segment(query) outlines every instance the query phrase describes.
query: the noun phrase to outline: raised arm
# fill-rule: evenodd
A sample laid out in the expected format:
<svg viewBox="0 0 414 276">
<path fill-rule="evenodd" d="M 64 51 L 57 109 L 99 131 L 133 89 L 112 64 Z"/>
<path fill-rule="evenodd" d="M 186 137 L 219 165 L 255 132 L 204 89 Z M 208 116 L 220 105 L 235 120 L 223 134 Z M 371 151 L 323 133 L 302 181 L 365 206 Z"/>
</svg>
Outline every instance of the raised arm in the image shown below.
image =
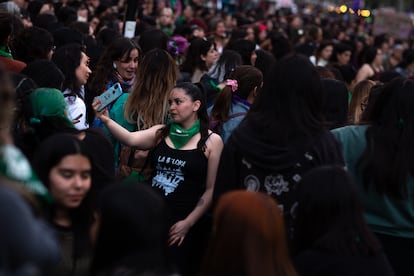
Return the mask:
<svg viewBox="0 0 414 276">
<path fill-rule="evenodd" d="M 145 150 L 153 148 L 156 145 L 157 139 L 156 135 L 158 131 L 166 125 L 156 125 L 148 129 L 140 131 L 130 132 L 118 124 L 113 120 L 109 116 L 108 112 L 106 108 L 98 113 L 97 109 L 100 107 L 100 102 L 92 104 L 95 111 L 96 117 L 100 119 L 105 125 L 115 138 L 125 145 L 130 146 L 136 147 L 139 149 Z"/>
<path fill-rule="evenodd" d="M 180 246 L 186 235 L 188 231 L 200 218 L 208 209 L 211 205 L 215 182 L 216 175 L 220 157 L 223 147 L 223 143 L 220 136 L 216 134 L 211 134 L 206 144 L 207 148 L 208 164 L 207 172 L 206 187 L 204 192 L 200 198 L 197 204 L 190 214 L 183 220 L 178 222 L 171 227 L 170 232 L 170 239 L 169 241 L 170 245 L 174 244 L 178 242 L 178 246 Z"/>
</svg>

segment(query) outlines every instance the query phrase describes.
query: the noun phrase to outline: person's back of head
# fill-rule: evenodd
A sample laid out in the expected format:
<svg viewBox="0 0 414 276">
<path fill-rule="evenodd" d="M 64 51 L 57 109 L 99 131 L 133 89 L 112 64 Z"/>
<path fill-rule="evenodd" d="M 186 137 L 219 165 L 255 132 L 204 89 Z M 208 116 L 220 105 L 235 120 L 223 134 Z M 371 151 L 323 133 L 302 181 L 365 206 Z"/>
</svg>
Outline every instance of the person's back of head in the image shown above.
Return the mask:
<svg viewBox="0 0 414 276">
<path fill-rule="evenodd" d="M 413 67 L 414 59 L 414 49 L 406 49 L 403 53 L 402 61 L 400 62 L 399 67 L 403 67 L 402 68 L 411 70 L 411 67 Z M 411 66 L 410 67 L 410 68 L 407 67 Z"/>
<path fill-rule="evenodd" d="M 298 138 L 309 137 L 323 128 L 322 123 L 322 115 L 323 93 L 321 81 L 315 68 L 306 56 L 291 54 L 276 62 L 265 79 L 263 88 L 257 97 L 246 119 L 247 121 L 251 119 L 271 132 L 277 131 L 280 127 L 284 127 L 284 135 L 280 135 L 280 140 L 286 142 Z M 301 110 L 301 112 L 296 111 Z"/>
<path fill-rule="evenodd" d="M 46 30 L 41 28 L 35 27 L 31 27 L 23 30 L 19 33 L 13 43 L 13 47 L 16 55 L 16 58 L 28 64 L 38 59 L 48 59 L 50 60 L 54 44 L 53 36 Z"/>
<path fill-rule="evenodd" d="M 84 35 L 79 31 L 73 28 L 66 27 L 62 27 L 58 29 L 56 29 L 53 33 L 54 43 L 57 49 L 66 45 L 75 43 L 83 46 L 84 44 Z"/>
<path fill-rule="evenodd" d="M 168 42 L 168 36 L 162 31 L 158 29 L 151 29 L 144 31 L 140 36 L 139 40 L 139 44 L 142 50 L 144 55 L 149 51 L 153 49 L 160 49 L 167 50 Z"/>
<path fill-rule="evenodd" d="M 377 192 L 393 198 L 402 199 L 407 199 L 407 178 L 414 175 L 414 151 L 411 145 L 414 134 L 414 109 L 412 108 L 414 104 L 414 81 L 412 80 L 400 77 L 395 79 L 382 87 L 379 93 L 375 93 L 374 87 L 371 91 L 367 109 L 367 115 L 363 114 L 363 119 L 370 124 L 366 132 L 367 149 L 363 154 L 358 163 L 362 172 L 364 183 L 366 189 L 372 188 Z M 375 96 L 375 100 L 371 102 L 371 96 Z M 393 160 L 391 170 L 389 160 Z M 391 147 L 388 145 L 396 145 Z"/>
<path fill-rule="evenodd" d="M 363 216 L 362 209 L 357 191 L 351 176 L 343 167 L 337 166 L 326 166 L 313 169 L 306 174 L 301 181 L 298 192 L 298 206 L 296 210 L 296 216 L 294 240 L 297 253 L 307 249 L 325 250 L 328 252 L 345 256 L 358 255 L 369 255 L 376 254 L 380 248 L 378 243 L 373 235 L 369 230 Z"/>
<path fill-rule="evenodd" d="M 56 64 L 51 61 L 47 60 L 36 60 L 31 63 L 23 69 L 21 73 L 32 79 L 36 83 L 38 87 L 53 88 L 61 90 L 65 77 L 61 70 L 56 66 Z"/>
<path fill-rule="evenodd" d="M 122 37 L 116 30 L 108 28 L 104 28 L 97 34 L 96 39 L 99 44 L 106 48 L 112 43 Z"/>
<path fill-rule="evenodd" d="M 282 213 L 276 201 L 271 197 L 263 193 L 248 191 L 234 191 L 223 195 L 220 199 L 215 209 L 213 227 L 214 231 L 212 235 L 201 275 L 297 275 L 291 263 L 287 249 L 284 225 Z"/>
<path fill-rule="evenodd" d="M 256 61 L 254 66 L 259 69 L 262 73 L 264 77 L 266 76 L 270 68 L 276 61 L 275 57 L 274 56 L 271 52 L 261 49 L 255 51 L 257 56 Z"/>
<path fill-rule="evenodd" d="M 167 272 L 168 268 L 166 252 L 168 239 L 167 211 L 166 206 L 161 197 L 143 183 L 116 183 L 103 190 L 99 198 L 98 208 L 99 212 L 99 226 L 97 230 L 97 237 L 92 266 L 92 273 L 108 272 L 114 271 L 118 268 L 123 268 L 138 274 L 143 273 Z"/>
<path fill-rule="evenodd" d="M 377 55 L 379 49 L 376 47 L 367 47 L 363 50 L 362 54 L 363 58 L 363 62 L 369 64 L 371 64 L 375 59 Z"/>
<path fill-rule="evenodd" d="M 32 138 L 29 134 L 30 134 L 31 130 L 29 126 L 29 122 L 32 111 L 30 97 L 30 95 L 37 87 L 36 83 L 33 80 L 22 74 L 13 74 L 11 77 L 14 87 L 15 91 L 16 105 L 14 114 L 13 129 L 13 140 L 15 145 L 28 157 L 33 148 L 34 148 Z"/>
<path fill-rule="evenodd" d="M 353 65 L 349 64 L 345 64 L 347 65 L 336 65 L 334 66 L 340 73 L 344 81 L 347 85 L 349 87 L 351 87 L 352 84 L 355 79 L 357 71 L 356 70 Z"/>
<path fill-rule="evenodd" d="M 357 84 L 353 90 L 351 100 L 349 104 L 349 109 L 348 111 L 350 123 L 352 123 L 356 124 L 360 122 L 362 115 L 363 111 L 365 110 L 368 103 L 368 101 L 371 89 L 375 84 L 375 82 L 370 80 L 363 80 Z"/>
<path fill-rule="evenodd" d="M 226 49 L 233 50 L 237 52 L 241 55 L 243 63 L 243 65 L 254 65 L 251 61 L 251 56 L 255 49 L 255 43 L 249 40 L 242 38 L 244 39 L 239 39 L 226 46 Z"/>
<path fill-rule="evenodd" d="M 56 13 L 56 15 L 58 19 L 58 21 L 63 23 L 65 26 L 69 26 L 71 23 L 76 22 L 78 18 L 76 9 L 74 7 L 66 6 L 62 6 Z"/>
<path fill-rule="evenodd" d="M 284 33 L 280 32 L 274 32 L 269 35 L 272 47 L 272 52 L 277 61 L 278 60 L 279 60 L 293 51 L 293 48 L 289 39 Z"/>
<path fill-rule="evenodd" d="M 140 127 L 147 128 L 157 124 L 165 123 L 167 108 L 168 97 L 170 92 L 174 86 L 177 79 L 179 70 L 175 61 L 167 51 L 157 48 L 147 52 L 138 67 L 137 78 L 134 86 L 125 105 L 125 118 L 131 122 L 143 122 Z"/>
<path fill-rule="evenodd" d="M 77 73 L 76 69 L 80 66 L 82 58 L 82 48 L 80 44 L 76 43 L 70 43 L 72 44 L 67 44 L 57 49 L 53 55 L 52 60 L 60 70 L 61 70 L 65 77 L 63 84 L 63 90 L 69 89 L 73 94 L 80 96 L 81 85 L 78 79 Z"/>
<path fill-rule="evenodd" d="M 324 114 L 325 123 L 327 128 L 331 129 L 343 126 L 346 124 L 348 117 L 348 91 L 346 85 L 341 81 L 333 79 L 325 78 L 321 78 L 324 93 L 323 116 Z"/>
<path fill-rule="evenodd" d="M 13 28 L 12 21 L 12 17 L 8 12 L 0 10 L 0 46 L 5 46 L 7 45 L 9 41 L 8 40 L 11 34 L 12 34 Z"/>
<path fill-rule="evenodd" d="M 33 140 L 37 145 L 43 141 L 43 140 L 52 135 L 61 132 L 76 133 L 76 130 L 73 124 L 67 116 L 67 106 L 62 92 L 56 89 L 50 88 L 37 88 L 30 96 L 31 108 L 32 114 L 29 115 L 29 123 L 32 130 Z M 28 156 L 30 160 L 32 156 Z"/>
<path fill-rule="evenodd" d="M 260 90 L 263 83 L 263 76 L 260 70 L 250 65 L 241 65 L 234 70 L 230 75 L 226 83 L 226 85 L 218 95 L 215 100 L 214 105 L 211 111 L 211 116 L 218 124 L 215 128 L 219 129 L 222 124 L 228 120 L 233 101 L 242 102 L 249 107 Z"/>
<path fill-rule="evenodd" d="M 47 13 L 43 13 L 45 14 L 40 14 L 33 18 L 33 25 L 37 27 L 45 29 L 52 33 L 53 32 L 59 28 L 63 27 L 62 26 L 60 22 L 58 21 L 57 17 L 53 14 Z"/>
</svg>

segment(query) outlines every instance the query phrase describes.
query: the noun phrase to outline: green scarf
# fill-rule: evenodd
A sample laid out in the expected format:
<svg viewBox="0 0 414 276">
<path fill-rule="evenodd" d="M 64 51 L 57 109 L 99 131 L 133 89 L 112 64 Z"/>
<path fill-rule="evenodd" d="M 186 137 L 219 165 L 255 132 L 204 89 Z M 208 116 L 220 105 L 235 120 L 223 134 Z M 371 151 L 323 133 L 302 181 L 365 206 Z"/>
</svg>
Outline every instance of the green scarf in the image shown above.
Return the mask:
<svg viewBox="0 0 414 276">
<path fill-rule="evenodd" d="M 48 203 L 52 203 L 52 198 L 47 189 L 37 177 L 33 171 L 28 161 L 25 156 L 21 153 L 19 149 L 12 145 L 6 144 L 0 146 L 0 176 L 12 181 L 18 182 L 24 186 L 32 193 L 38 196 L 43 200 Z"/>
<path fill-rule="evenodd" d="M 8 50 L 6 46 L 1 46 L 0 49 L 0 56 L 6 57 L 12 59 L 13 59 L 12 55 Z"/>
<path fill-rule="evenodd" d="M 32 106 L 33 117 L 29 119 L 31 124 L 41 123 L 42 117 L 59 117 L 66 125 L 70 127 L 74 127 L 73 123 L 67 116 L 67 105 L 64 97 L 62 92 L 56 89 L 52 88 L 38 88 L 30 95 L 30 99 Z"/>
<path fill-rule="evenodd" d="M 176 149 L 180 149 L 182 147 L 196 134 L 200 131 L 200 120 L 198 119 L 193 126 L 186 130 L 182 128 L 182 127 L 175 123 L 172 123 L 170 128 L 169 135 L 170 138 Z"/>
</svg>

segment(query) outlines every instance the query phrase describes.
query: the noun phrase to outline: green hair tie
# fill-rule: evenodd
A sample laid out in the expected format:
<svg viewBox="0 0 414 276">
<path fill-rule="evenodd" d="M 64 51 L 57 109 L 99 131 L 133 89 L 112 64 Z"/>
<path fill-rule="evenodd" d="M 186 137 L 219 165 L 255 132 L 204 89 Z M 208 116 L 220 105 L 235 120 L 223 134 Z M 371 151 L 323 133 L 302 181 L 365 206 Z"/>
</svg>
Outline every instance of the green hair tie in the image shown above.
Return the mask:
<svg viewBox="0 0 414 276">
<path fill-rule="evenodd" d="M 219 91 L 221 91 L 221 90 L 220 86 L 216 85 L 214 81 L 213 80 L 209 80 L 211 81 L 209 82 L 211 86 L 215 89 Z"/>
</svg>

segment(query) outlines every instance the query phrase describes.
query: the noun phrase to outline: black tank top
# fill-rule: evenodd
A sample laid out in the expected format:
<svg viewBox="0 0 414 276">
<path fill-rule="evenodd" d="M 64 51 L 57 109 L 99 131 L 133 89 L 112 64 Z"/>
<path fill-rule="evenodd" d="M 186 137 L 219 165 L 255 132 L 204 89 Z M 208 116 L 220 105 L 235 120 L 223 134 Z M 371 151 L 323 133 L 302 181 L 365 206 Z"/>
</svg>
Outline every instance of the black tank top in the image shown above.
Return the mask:
<svg viewBox="0 0 414 276">
<path fill-rule="evenodd" d="M 162 194 L 165 198 L 170 212 L 174 221 L 182 220 L 194 209 L 198 201 L 205 190 L 207 172 L 208 160 L 203 151 L 199 149 L 187 150 L 179 150 L 171 148 L 166 144 L 164 139 L 152 150 L 151 157 L 151 164 L 154 171 L 152 181 L 152 187 Z"/>
</svg>

